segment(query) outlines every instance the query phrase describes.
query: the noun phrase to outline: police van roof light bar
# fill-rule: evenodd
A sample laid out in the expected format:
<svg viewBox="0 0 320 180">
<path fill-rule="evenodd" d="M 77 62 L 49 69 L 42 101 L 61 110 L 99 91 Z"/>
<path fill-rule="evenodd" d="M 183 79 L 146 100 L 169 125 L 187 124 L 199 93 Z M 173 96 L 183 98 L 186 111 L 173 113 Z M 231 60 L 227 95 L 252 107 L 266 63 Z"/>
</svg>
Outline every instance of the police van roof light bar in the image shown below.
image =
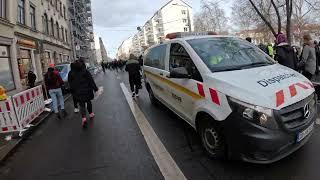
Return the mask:
<svg viewBox="0 0 320 180">
<path fill-rule="evenodd" d="M 165 38 L 167 39 L 171 39 L 182 38 L 190 36 L 199 36 L 214 35 L 218 35 L 217 33 L 212 31 L 207 31 L 209 32 L 179 32 L 171 33 L 167 34 Z"/>
</svg>

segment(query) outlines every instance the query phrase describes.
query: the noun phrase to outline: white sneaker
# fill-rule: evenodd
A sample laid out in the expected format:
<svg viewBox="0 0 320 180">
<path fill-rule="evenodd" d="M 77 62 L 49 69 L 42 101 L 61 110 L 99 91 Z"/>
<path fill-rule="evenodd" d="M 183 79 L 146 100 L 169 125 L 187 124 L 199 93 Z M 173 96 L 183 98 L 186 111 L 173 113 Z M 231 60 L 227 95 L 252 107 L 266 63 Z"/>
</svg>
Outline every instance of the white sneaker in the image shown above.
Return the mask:
<svg viewBox="0 0 320 180">
<path fill-rule="evenodd" d="M 75 113 L 78 113 L 79 111 L 78 107 L 77 109 L 76 107 L 74 110 Z"/>
<path fill-rule="evenodd" d="M 139 94 L 137 94 L 134 96 L 139 97 Z"/>
</svg>

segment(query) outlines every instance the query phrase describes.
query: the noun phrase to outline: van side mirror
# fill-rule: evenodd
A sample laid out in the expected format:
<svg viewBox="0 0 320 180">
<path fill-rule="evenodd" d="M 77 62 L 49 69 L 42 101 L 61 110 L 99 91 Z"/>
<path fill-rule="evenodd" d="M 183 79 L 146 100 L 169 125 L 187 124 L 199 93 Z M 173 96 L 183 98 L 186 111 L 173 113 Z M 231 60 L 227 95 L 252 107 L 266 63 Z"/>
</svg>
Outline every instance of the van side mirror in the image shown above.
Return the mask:
<svg viewBox="0 0 320 180">
<path fill-rule="evenodd" d="M 184 79 L 190 79 L 191 77 L 188 73 L 188 72 L 185 67 L 179 67 L 177 68 L 173 68 L 170 72 L 169 78 L 173 78 Z"/>
</svg>

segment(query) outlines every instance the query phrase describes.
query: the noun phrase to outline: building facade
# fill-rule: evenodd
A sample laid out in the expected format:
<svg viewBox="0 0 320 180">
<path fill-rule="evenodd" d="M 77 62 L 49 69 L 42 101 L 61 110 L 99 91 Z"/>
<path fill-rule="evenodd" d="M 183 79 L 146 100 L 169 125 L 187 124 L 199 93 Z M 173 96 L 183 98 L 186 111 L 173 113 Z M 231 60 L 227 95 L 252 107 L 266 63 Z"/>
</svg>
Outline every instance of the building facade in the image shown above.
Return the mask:
<svg viewBox="0 0 320 180">
<path fill-rule="evenodd" d="M 132 41 L 132 47 L 130 48 L 130 52 L 137 56 L 141 55 L 147 48 L 155 44 L 161 43 L 165 38 L 166 34 L 177 32 L 187 32 L 194 31 L 193 18 L 193 12 L 192 7 L 182 0 L 171 0 L 166 4 L 159 9 L 143 26 L 138 28 L 138 32 L 133 36 L 131 37 Z M 123 49 L 121 44 L 120 48 L 119 46 L 119 50 Z"/>
<path fill-rule="evenodd" d="M 4 86 L 9 91 L 21 91 L 27 87 L 27 73 L 32 70 L 37 76 L 37 82 L 41 82 L 43 79 L 43 74 L 47 71 L 48 63 L 59 63 L 71 60 L 70 59 L 71 53 L 71 49 L 69 45 L 70 41 L 70 34 L 66 9 L 67 9 L 66 0 L 1 0 L 0 23 L 0 85 Z"/>
<path fill-rule="evenodd" d="M 70 26 L 72 31 L 72 46 L 74 53 L 73 55 L 75 59 L 84 58 L 87 62 L 91 64 L 95 64 L 96 63 L 95 46 L 94 42 L 93 23 L 92 19 L 91 0 L 68 0 L 69 10 L 69 12 L 71 20 Z"/>
</svg>

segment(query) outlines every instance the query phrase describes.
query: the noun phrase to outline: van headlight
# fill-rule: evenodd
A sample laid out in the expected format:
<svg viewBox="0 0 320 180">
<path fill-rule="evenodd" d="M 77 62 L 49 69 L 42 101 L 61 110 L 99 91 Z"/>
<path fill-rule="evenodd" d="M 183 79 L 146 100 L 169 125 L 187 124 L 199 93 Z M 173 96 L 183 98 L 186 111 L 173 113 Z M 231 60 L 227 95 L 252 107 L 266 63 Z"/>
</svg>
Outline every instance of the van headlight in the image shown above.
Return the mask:
<svg viewBox="0 0 320 180">
<path fill-rule="evenodd" d="M 271 109 L 258 106 L 254 105 L 229 97 L 228 99 L 233 110 L 235 112 L 241 116 L 249 121 L 266 128 L 271 129 L 278 129 L 278 126 L 273 114 L 273 110 Z"/>
</svg>

